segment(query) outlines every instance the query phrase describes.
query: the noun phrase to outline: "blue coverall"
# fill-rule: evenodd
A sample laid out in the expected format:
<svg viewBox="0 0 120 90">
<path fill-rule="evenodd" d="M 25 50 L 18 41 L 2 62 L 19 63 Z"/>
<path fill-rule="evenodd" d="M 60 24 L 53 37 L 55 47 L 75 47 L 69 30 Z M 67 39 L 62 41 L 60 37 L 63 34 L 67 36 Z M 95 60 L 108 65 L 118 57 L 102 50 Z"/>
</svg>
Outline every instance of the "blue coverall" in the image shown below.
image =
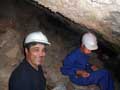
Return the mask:
<svg viewBox="0 0 120 90">
<path fill-rule="evenodd" d="M 108 70 L 102 69 L 96 71 L 92 71 L 91 66 L 88 61 L 89 59 L 89 55 L 87 55 L 80 51 L 80 48 L 78 48 L 74 50 L 74 51 L 67 55 L 65 59 L 64 60 L 62 68 L 61 66 L 61 71 L 63 75 L 66 75 L 70 77 L 68 78 L 72 81 L 71 82 L 77 85 L 89 85 L 94 84 L 99 85 L 101 90 L 114 90 L 114 86 L 112 78 L 110 72 L 106 71 Z M 85 78 L 83 77 L 77 77 L 76 75 L 76 71 L 79 70 L 85 70 L 90 73 L 90 76 Z"/>
</svg>

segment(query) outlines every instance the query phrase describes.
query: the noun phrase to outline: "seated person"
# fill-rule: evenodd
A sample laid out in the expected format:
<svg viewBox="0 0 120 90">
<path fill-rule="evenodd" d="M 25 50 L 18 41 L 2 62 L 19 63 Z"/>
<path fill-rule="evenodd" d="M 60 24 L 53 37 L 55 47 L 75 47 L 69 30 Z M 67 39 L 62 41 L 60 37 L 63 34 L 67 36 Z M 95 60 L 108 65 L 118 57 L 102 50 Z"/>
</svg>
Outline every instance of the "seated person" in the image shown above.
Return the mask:
<svg viewBox="0 0 120 90">
<path fill-rule="evenodd" d="M 73 51 L 69 54 L 68 54 L 64 60 L 63 65 L 61 68 L 61 71 L 63 75 L 67 75 L 72 83 L 78 86 L 83 85 L 83 86 L 90 85 L 94 84 L 99 86 L 101 90 L 114 90 L 114 87 L 112 78 L 110 72 L 108 72 L 108 71 L 104 69 L 100 69 L 98 70 L 94 65 L 90 65 L 88 61 L 90 56 L 89 54 L 93 52 L 91 51 L 94 50 L 98 49 L 97 40 L 95 35 L 89 32 L 87 33 L 85 33 L 82 38 L 82 45 L 81 43 L 80 48 L 78 48 Z"/>
</svg>

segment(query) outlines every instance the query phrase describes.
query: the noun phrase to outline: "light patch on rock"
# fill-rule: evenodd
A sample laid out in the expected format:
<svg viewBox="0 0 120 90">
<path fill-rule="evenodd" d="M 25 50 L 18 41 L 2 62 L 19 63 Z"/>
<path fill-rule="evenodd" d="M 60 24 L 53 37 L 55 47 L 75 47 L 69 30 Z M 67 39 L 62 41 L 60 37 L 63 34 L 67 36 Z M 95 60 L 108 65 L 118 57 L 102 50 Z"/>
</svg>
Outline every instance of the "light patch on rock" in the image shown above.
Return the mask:
<svg viewBox="0 0 120 90">
<path fill-rule="evenodd" d="M 120 0 L 116 0 L 116 4 L 120 5 Z"/>
<path fill-rule="evenodd" d="M 90 1 L 95 2 L 101 4 L 112 4 L 112 1 L 114 0 L 92 0 Z"/>
<path fill-rule="evenodd" d="M 3 40 L 0 44 L 0 48 L 1 48 L 8 42 L 4 40 Z"/>
<path fill-rule="evenodd" d="M 118 37 L 118 36 L 120 32 L 118 27 L 117 29 L 115 28 L 120 26 L 118 23 L 116 25 L 112 24 L 112 23 L 116 22 L 120 21 L 119 20 L 119 17 L 117 17 L 118 19 L 116 21 L 112 20 L 112 22 L 111 24 L 111 22 L 111 21 L 108 19 L 112 17 L 111 14 L 112 13 L 116 15 L 115 12 L 120 12 L 120 0 L 33 0 L 36 2 L 41 5 L 43 5 L 48 8 L 54 12 L 58 12 L 60 13 L 71 20 L 77 23 L 84 25 L 88 28 L 92 29 L 96 32 L 98 32 L 105 37 L 103 37 L 103 38 L 108 41 L 112 43 L 114 43 L 118 45 L 119 46 L 120 46 Z M 107 33 L 109 32 L 116 32 L 114 33 L 112 33 L 111 38 L 110 35 Z M 107 32 L 106 33 L 106 29 L 109 29 L 109 31 Z M 110 38 L 110 39 L 106 39 L 106 38 Z M 117 31 L 118 34 L 116 34 Z M 113 35 L 114 37 L 114 38 L 112 37 Z M 102 22 L 102 26 L 101 24 Z"/>
<path fill-rule="evenodd" d="M 67 90 L 65 85 L 61 84 L 59 84 L 59 85 L 52 89 L 53 90 Z"/>
<path fill-rule="evenodd" d="M 6 53 L 4 54 L 10 58 L 16 58 L 17 56 L 17 54 L 19 50 L 19 46 L 17 45 L 15 45 L 15 47 L 11 49 Z"/>
</svg>

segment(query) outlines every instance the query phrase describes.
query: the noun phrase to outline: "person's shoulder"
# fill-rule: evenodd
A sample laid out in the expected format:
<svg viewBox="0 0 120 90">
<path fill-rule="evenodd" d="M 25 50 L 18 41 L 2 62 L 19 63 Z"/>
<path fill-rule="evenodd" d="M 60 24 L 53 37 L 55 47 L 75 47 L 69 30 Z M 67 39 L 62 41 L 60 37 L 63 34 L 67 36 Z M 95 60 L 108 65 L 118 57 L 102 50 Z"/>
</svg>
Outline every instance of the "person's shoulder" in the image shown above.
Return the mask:
<svg viewBox="0 0 120 90">
<path fill-rule="evenodd" d="M 79 52 L 79 48 L 77 48 L 73 49 L 70 53 L 67 54 L 66 58 L 71 57 L 76 57 L 77 56 Z"/>
<path fill-rule="evenodd" d="M 12 75 L 18 76 L 21 75 L 21 74 L 27 72 L 25 70 L 27 69 L 25 68 L 26 66 L 23 60 L 17 67 L 13 70 Z"/>
<path fill-rule="evenodd" d="M 72 55 L 76 54 L 80 52 L 80 49 L 78 48 L 73 49 L 69 54 Z"/>
</svg>

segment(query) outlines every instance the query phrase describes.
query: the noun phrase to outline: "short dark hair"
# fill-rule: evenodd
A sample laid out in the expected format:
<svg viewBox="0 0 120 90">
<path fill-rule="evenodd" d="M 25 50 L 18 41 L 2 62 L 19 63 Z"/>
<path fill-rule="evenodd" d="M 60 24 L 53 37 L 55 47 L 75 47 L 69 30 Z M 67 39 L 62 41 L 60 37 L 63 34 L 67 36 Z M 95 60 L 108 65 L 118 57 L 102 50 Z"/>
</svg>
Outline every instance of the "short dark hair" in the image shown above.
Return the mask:
<svg viewBox="0 0 120 90">
<path fill-rule="evenodd" d="M 28 50 L 33 46 L 39 43 L 40 42 L 29 42 L 31 43 L 24 44 L 24 48 L 27 48 Z"/>
<path fill-rule="evenodd" d="M 47 44 L 39 42 L 29 42 L 31 43 L 24 44 L 23 47 L 28 49 L 28 50 L 33 46 L 37 44 L 40 44 L 47 45 Z"/>
</svg>

